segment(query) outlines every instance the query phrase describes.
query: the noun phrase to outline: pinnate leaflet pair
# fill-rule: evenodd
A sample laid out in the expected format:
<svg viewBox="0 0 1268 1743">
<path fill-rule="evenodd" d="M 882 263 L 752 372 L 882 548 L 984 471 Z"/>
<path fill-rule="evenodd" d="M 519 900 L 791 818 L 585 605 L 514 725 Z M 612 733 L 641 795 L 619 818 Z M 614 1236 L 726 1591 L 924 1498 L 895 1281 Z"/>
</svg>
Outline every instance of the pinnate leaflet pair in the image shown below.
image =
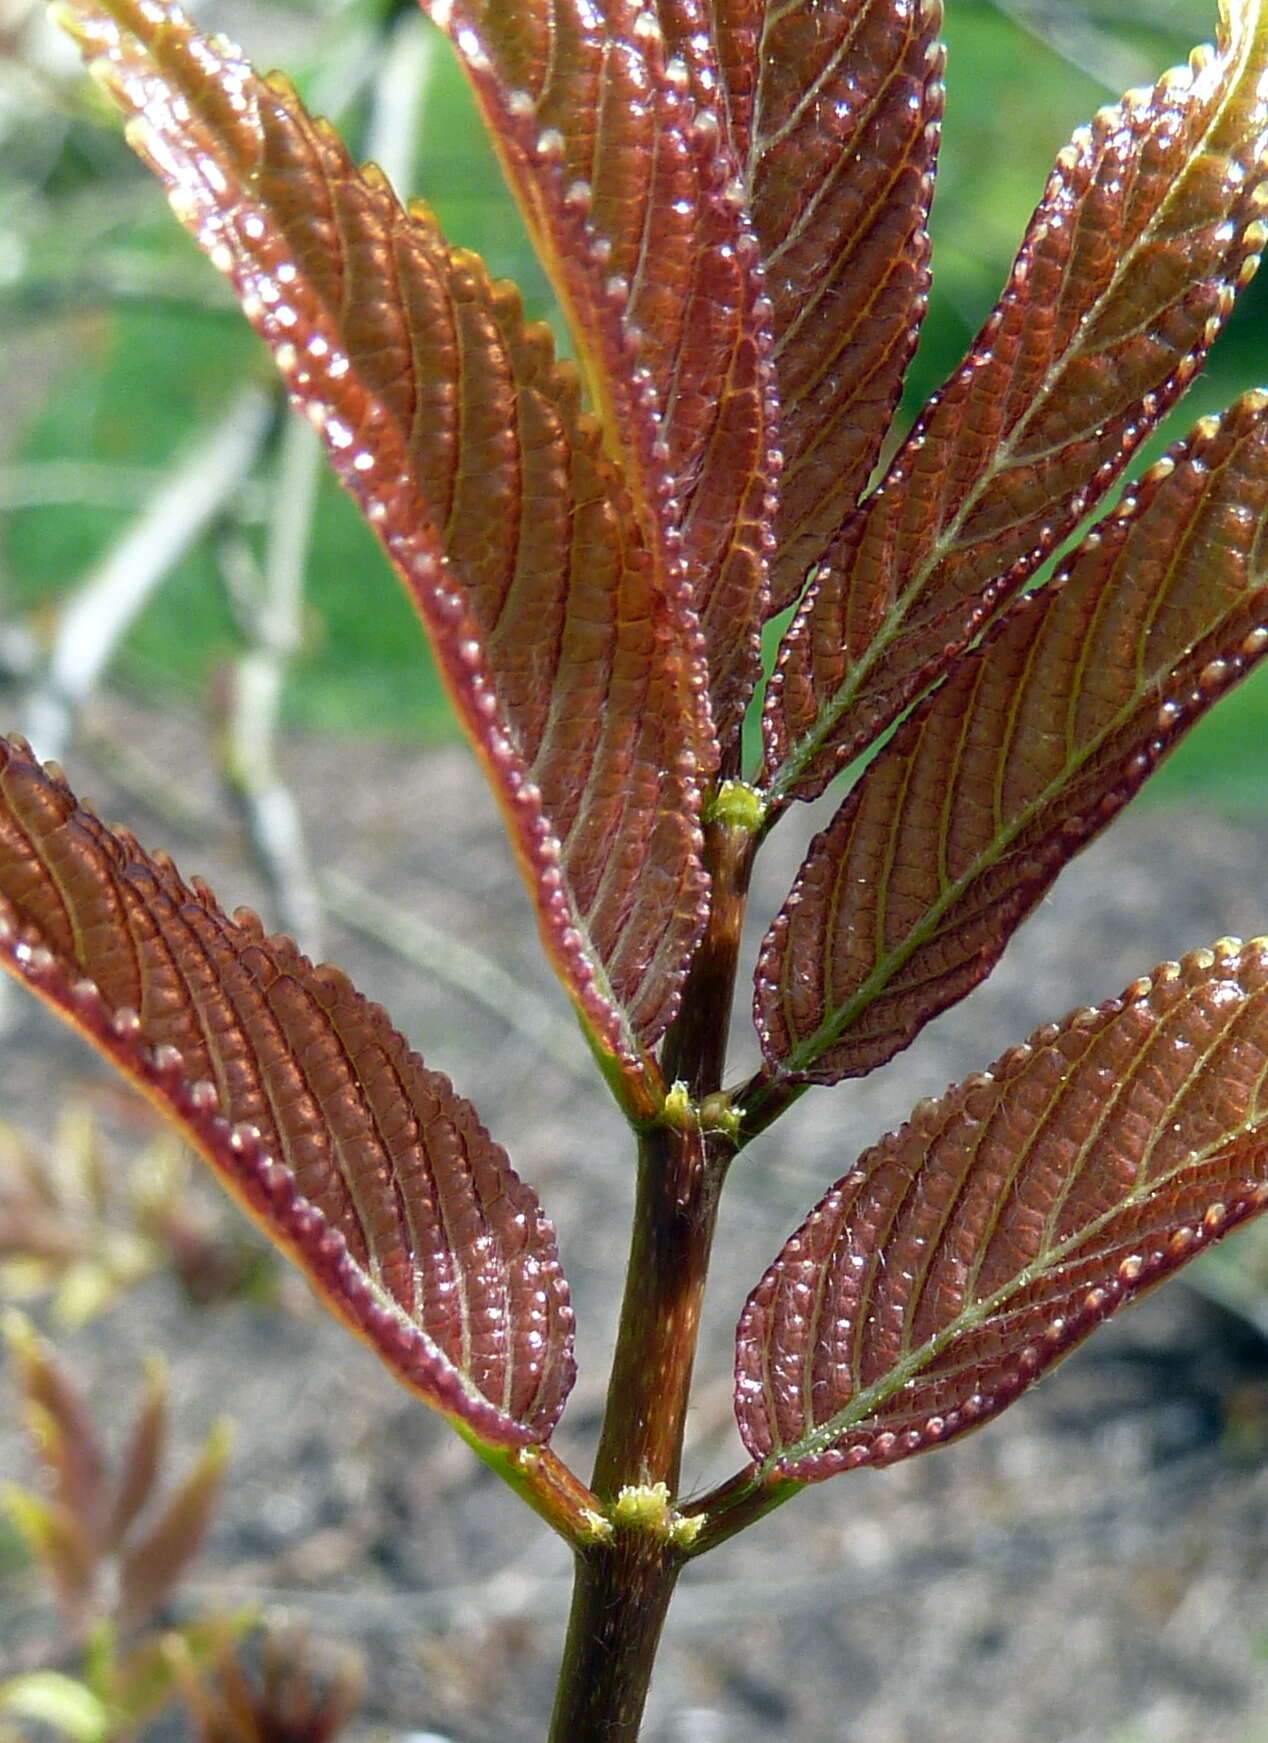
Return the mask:
<svg viewBox="0 0 1268 1743">
<path fill-rule="evenodd" d="M 587 1735 L 584 1700 L 618 1699 L 578 1644 L 604 1581 L 638 1582 L 667 1600 L 683 1563 L 786 1498 L 804 1483 L 956 1437 L 992 1416 L 1119 1305 L 1268 1204 L 1268 943 L 1220 942 L 1137 982 L 1120 998 L 1042 1029 L 889 1136 L 841 1178 L 771 1264 L 743 1308 L 737 1342 L 737 1416 L 749 1463 L 713 1494 L 675 1498 L 699 1302 L 714 1214 L 732 1160 L 811 1084 L 833 1084 L 881 1066 L 988 972 L 1065 863 L 1126 804 L 1181 735 L 1268 651 L 1268 392 L 1203 420 L 1032 586 L 1200 368 L 1268 236 L 1268 14 L 1257 0 L 1225 0 L 1214 47 L 1080 129 L 1059 157 L 1006 286 L 961 368 L 926 407 L 875 481 L 929 288 L 927 227 L 943 95 L 937 0 L 424 0 L 452 41 L 553 285 L 577 361 L 561 361 L 514 291 L 443 234 L 425 207 L 405 208 L 276 75 L 262 77 L 163 0 L 69 0 L 61 12 L 178 214 L 226 277 L 369 521 L 429 632 L 437 664 L 503 811 L 546 948 L 636 1139 L 640 1182 L 625 1306 L 598 1463 L 587 1485 L 548 1446 L 573 1379 L 570 1302 L 554 1233 L 471 1106 L 338 974 L 107 826 L 18 743 L 0 769 L 0 888 L 7 964 L 169 1114 L 325 1301 L 577 1547 L 582 1568 L 570 1664 L 591 1695 L 562 1695 L 557 1737 Z M 741 923 L 753 857 L 787 810 L 821 792 L 898 724 L 812 844 L 755 972 L 763 1066 L 745 1083 L 728 1082 L 726 1046 Z M 744 717 L 757 704 L 763 625 L 795 605 L 761 709 L 760 767 L 741 760 Z"/>
</svg>

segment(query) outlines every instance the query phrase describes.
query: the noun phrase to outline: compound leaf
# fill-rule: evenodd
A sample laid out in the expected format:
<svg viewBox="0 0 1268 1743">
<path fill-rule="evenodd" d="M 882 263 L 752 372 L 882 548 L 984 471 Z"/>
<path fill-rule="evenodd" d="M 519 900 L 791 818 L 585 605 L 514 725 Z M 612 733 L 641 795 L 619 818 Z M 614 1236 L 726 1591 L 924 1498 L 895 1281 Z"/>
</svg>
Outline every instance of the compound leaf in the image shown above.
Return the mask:
<svg viewBox="0 0 1268 1743">
<path fill-rule="evenodd" d="M 1227 939 L 1132 985 L 1120 999 L 1049 1026 L 940 1099 L 918 1106 L 910 1123 L 863 1156 L 794 1234 L 745 1306 L 738 1338 L 737 1411 L 745 1444 L 771 1474 L 809 1482 L 857 1465 L 885 1464 L 956 1437 L 998 1413 L 1119 1306 L 1164 1278 L 1225 1232 L 1268 1207 L 1268 939 L 1245 946 Z"/>
<path fill-rule="evenodd" d="M 767 708 L 767 754 L 775 795 L 811 798 L 936 679 L 1103 495 L 1128 458 L 1195 373 L 1264 247 L 1268 147 L 1268 21 L 1260 0 L 1227 0 L 1219 49 L 1195 51 L 1191 63 L 1102 113 L 1061 153 L 1002 297 L 959 371 L 927 408 L 878 489 L 844 524 L 786 640 Z"/>
<path fill-rule="evenodd" d="M 1019 601 L 985 644 L 964 657 L 884 749 L 812 847 L 788 902 L 768 935 L 758 972 L 757 1010 L 764 1050 L 776 1070 L 823 1083 L 866 1073 L 909 1043 L 921 1026 L 988 975 L 1010 935 L 1072 856 L 1115 816 L 1176 742 L 1230 686 L 1268 652 L 1268 392 L 1248 394 L 1222 417 L 1203 419 L 1075 553 L 1064 576 Z"/>
<path fill-rule="evenodd" d="M 708 36 L 698 31 L 668 41 L 655 12 L 636 0 L 533 0 L 511 7 L 498 0 L 423 0 L 454 41 L 528 223 L 563 302 L 612 453 L 618 456 L 672 591 L 685 585 L 702 628 L 714 727 L 729 762 L 735 758 L 743 710 L 756 682 L 766 595 L 765 521 L 773 501 L 774 408 L 768 370 L 767 306 L 756 267 L 757 250 L 717 102 L 718 80 Z"/>
<path fill-rule="evenodd" d="M 269 937 L 249 911 L 228 919 L 204 885 L 186 885 L 167 858 L 147 855 L 127 832 L 108 829 L 19 744 L 0 744 L 0 962 L 70 1022 L 169 1115 L 273 1240 L 298 1263 L 326 1302 L 416 1392 L 486 1444 L 511 1447 L 547 1439 L 572 1383 L 572 1317 L 552 1230 L 533 1195 L 445 1076 L 427 1069 L 385 1017 L 335 969 L 311 964 L 286 937 Z"/>
<path fill-rule="evenodd" d="M 312 121 L 285 80 L 259 78 L 229 45 L 200 38 L 176 8 L 135 0 L 74 0 L 62 11 L 99 78 L 131 116 L 129 139 L 165 183 L 174 210 L 233 283 L 248 316 L 270 346 L 292 396 L 319 429 L 336 469 L 382 540 L 432 636 L 442 674 L 494 785 L 534 894 L 545 944 L 601 1051 L 620 1062 L 627 1102 L 655 1105 L 645 1052 L 670 1021 L 703 918 L 708 883 L 699 867 L 695 758 L 701 741 L 690 673 L 696 650 L 669 606 L 619 472 L 601 450 L 601 430 L 581 409 L 576 371 L 556 363 L 547 329 L 525 323 L 515 291 L 490 282 L 478 257 L 448 245 L 425 208 L 405 213 L 374 166 L 358 171 L 328 125 Z"/>
</svg>

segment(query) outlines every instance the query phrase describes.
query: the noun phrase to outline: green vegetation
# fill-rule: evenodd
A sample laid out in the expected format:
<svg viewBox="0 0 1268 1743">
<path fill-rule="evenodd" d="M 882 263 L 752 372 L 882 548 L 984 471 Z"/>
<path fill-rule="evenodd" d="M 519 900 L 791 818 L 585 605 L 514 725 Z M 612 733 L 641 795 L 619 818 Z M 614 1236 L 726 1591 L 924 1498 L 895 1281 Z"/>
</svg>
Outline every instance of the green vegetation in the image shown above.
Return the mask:
<svg viewBox="0 0 1268 1743">
<path fill-rule="evenodd" d="M 8 275 L 0 261 L 0 349 L 5 377 L 39 365 L 0 473 L 0 609 L 47 633 L 54 608 L 125 525 L 166 464 L 224 405 L 233 381 L 264 365 L 258 344 L 236 320 L 228 294 L 207 280 L 191 243 L 150 204 L 148 180 L 121 140 L 103 134 L 94 101 L 87 115 L 83 84 L 64 82 L 59 116 L 50 117 L 46 90 L 0 89 L 0 215 L 18 241 Z M 906 386 L 913 409 L 955 366 L 993 300 L 1057 146 L 1094 108 L 1210 31 L 1206 0 L 1156 0 L 1132 23 L 1103 0 L 1081 0 L 1059 12 L 1013 0 L 947 0 L 950 98 L 934 216 L 935 286 L 919 354 Z M 357 513 L 324 475 L 313 525 L 303 647 L 293 666 L 283 712 L 293 725 L 432 741 L 455 730 L 411 613 Z M 430 69 L 417 155 L 419 194 L 434 203 L 445 229 L 522 287 L 531 312 L 545 313 L 549 294 L 453 58 L 439 45 Z M 242 646 L 212 532 L 176 567 L 129 634 L 112 671 L 114 681 L 148 696 L 197 699 Z M 1147 804 L 1194 796 L 1231 809 L 1268 807 L 1268 674 L 1260 674 L 1192 734 L 1151 786 Z M 294 2 L 261 7 L 251 54 L 297 64 L 300 87 L 316 102 L 310 71 L 380 29 L 382 5 Z M 1268 382 L 1268 276 L 1251 289 L 1182 410 L 1150 444 L 1151 455 L 1252 381 Z M 272 457 L 266 455 L 234 530 L 259 551 Z M 66 500 L 64 463 L 76 458 L 92 468 L 81 500 Z M 57 369 L 40 333 L 51 333 Z"/>
</svg>

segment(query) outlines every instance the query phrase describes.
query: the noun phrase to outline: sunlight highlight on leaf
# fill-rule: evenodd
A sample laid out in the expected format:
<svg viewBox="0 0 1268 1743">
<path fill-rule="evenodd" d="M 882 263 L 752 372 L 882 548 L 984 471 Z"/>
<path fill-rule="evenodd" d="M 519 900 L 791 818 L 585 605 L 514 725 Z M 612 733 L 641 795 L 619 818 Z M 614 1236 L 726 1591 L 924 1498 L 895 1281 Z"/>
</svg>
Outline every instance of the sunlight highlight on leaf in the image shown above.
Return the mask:
<svg viewBox="0 0 1268 1743">
<path fill-rule="evenodd" d="M 868 482 L 892 418 L 925 310 L 929 280 L 928 222 L 943 100 L 940 0 L 802 0 L 798 5 L 765 6 L 755 110 L 745 161 L 754 225 L 762 250 L 766 289 L 773 306 L 774 356 L 781 406 L 780 443 L 783 457 L 772 581 L 772 609 L 780 610 L 794 599 Z"/>
<path fill-rule="evenodd" d="M 670 590 L 684 585 L 702 627 L 714 726 L 728 764 L 735 760 L 742 713 L 758 676 L 760 623 L 765 614 L 767 542 L 763 525 L 773 502 L 775 409 L 768 365 L 769 337 L 754 237 L 722 122 L 711 101 L 717 82 L 706 35 L 668 42 L 654 11 L 633 0 L 584 5 L 578 0 L 538 0 L 514 9 L 494 0 L 426 0 L 425 7 L 454 40 L 506 169 L 567 314 L 610 452 L 619 459 Z"/>
<path fill-rule="evenodd" d="M 920 1104 L 910 1123 L 863 1156 L 792 1237 L 747 1303 L 738 1336 L 737 1411 L 746 1446 L 775 1475 L 812 1482 L 857 1465 L 883 1465 L 954 1438 L 996 1415 L 1117 1308 L 1174 1271 L 1228 1230 L 1268 1207 L 1268 939 L 1245 946 L 1229 939 L 1161 968 L 1113 1002 L 1048 1026 L 939 1100 Z"/>
<path fill-rule="evenodd" d="M 167 858 L 147 855 L 127 832 L 109 830 L 18 743 L 0 743 L 0 963 L 57 1010 L 172 1118 L 246 1209 L 299 1265 L 324 1300 L 414 1391 L 491 1445 L 514 1446 L 547 1439 L 572 1384 L 572 1315 L 550 1225 L 470 1106 L 442 1075 L 427 1069 L 379 1008 L 360 996 L 337 969 L 311 964 L 285 936 L 270 937 L 246 909 L 230 921 L 204 885 L 186 885 Z"/>
<path fill-rule="evenodd" d="M 328 125 L 311 120 L 284 79 L 260 80 L 229 45 L 202 39 L 175 8 L 145 0 L 73 0 L 66 14 L 97 76 L 132 119 L 128 137 L 166 184 L 174 210 L 233 283 L 248 316 L 269 345 L 294 399 L 318 428 L 337 472 L 378 534 L 430 632 L 445 681 L 488 771 L 534 895 L 544 942 L 597 1043 L 624 1068 L 623 1099 L 644 1111 L 654 1104 L 654 1074 L 643 1056 L 670 1021 L 705 910 L 706 881 L 699 867 L 695 754 L 701 744 L 691 677 L 694 648 L 663 590 L 618 473 L 602 453 L 598 426 L 580 411 L 576 371 L 556 363 L 547 329 L 524 322 L 516 292 L 491 282 L 477 256 L 449 246 L 424 208 L 406 215 L 374 166 L 359 172 Z"/>
<path fill-rule="evenodd" d="M 776 797 L 812 798 L 941 674 L 1097 502 L 1196 371 L 1256 264 L 1268 232 L 1259 220 L 1268 203 L 1268 22 L 1260 0 L 1230 0 L 1221 44 L 1097 116 L 1061 154 L 1000 302 L 958 373 L 930 403 L 878 489 L 845 524 L 785 644 L 767 707 L 767 755 Z"/>
<path fill-rule="evenodd" d="M 827 1083 L 868 1072 L 908 1044 L 923 1025 L 987 976 L 1012 933 L 1070 859 L 1120 811 L 1170 749 L 1227 689 L 1268 654 L 1268 392 L 1244 396 L 1224 417 L 1203 420 L 1074 554 L 1063 577 L 1020 600 L 983 647 L 962 660 L 874 761 L 808 855 L 793 891 L 766 940 L 758 973 L 757 1009 L 764 1050 L 776 1070 Z"/>
</svg>

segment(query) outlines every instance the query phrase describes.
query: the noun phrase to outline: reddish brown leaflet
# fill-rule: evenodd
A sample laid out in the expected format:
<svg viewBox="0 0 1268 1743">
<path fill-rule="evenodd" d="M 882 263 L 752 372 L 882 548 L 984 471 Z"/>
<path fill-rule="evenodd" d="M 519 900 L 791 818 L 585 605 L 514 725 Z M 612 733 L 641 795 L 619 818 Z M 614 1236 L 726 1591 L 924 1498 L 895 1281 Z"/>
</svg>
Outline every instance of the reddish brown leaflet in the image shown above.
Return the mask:
<svg viewBox="0 0 1268 1743">
<path fill-rule="evenodd" d="M 632 1260 L 592 1488 L 547 1447 L 571 1382 L 571 1316 L 549 1222 L 465 1100 L 410 1053 L 375 1006 L 88 814 L 21 746 L 5 752 L 0 831 L 7 964 L 161 1104 L 341 1315 L 582 1552 L 554 1743 L 634 1739 L 663 1615 L 680 1565 L 820 1476 L 917 1452 L 987 1420 L 1116 1307 L 1265 1205 L 1266 947 L 1225 942 L 1033 1037 L 868 1152 L 801 1226 L 748 1300 L 739 1333 L 737 1411 L 752 1465 L 680 1513 L 675 1493 L 717 1196 L 738 1153 L 809 1085 L 870 1072 L 982 979 L 1058 872 L 1126 804 L 1188 728 L 1268 651 L 1268 396 L 1252 392 L 1176 445 L 1031 594 L 1038 568 L 1106 495 L 1204 360 L 1268 236 L 1268 22 L 1260 0 L 1226 0 L 1216 46 L 1100 115 L 1062 151 L 994 315 L 904 440 L 890 427 L 929 288 L 928 216 L 943 99 L 938 0 L 425 0 L 458 55 L 569 326 L 575 366 L 427 209 L 405 208 L 276 75 L 264 78 L 161 0 L 71 0 L 64 15 L 182 219 L 230 282 L 416 604 L 461 718 L 502 806 L 548 951 L 635 1136 L 638 1182 Z M 762 949 L 754 986 L 764 1066 L 744 1087 L 727 1081 L 727 1034 L 750 871 L 769 828 L 897 725 L 810 850 Z M 757 682 L 762 624 L 796 599 L 764 710 L 764 767 L 741 780 L 740 730 Z"/>
</svg>

